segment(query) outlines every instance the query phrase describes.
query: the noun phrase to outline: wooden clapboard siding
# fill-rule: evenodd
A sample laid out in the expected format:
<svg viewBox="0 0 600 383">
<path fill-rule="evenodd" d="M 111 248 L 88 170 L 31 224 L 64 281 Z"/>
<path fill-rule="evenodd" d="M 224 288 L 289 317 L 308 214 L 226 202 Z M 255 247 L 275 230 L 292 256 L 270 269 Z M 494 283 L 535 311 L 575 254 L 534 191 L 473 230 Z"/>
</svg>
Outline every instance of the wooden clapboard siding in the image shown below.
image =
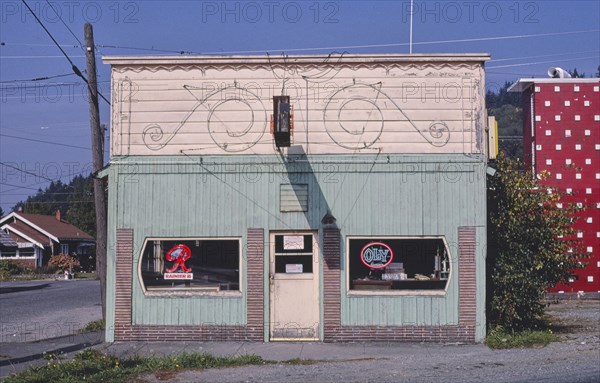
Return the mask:
<svg viewBox="0 0 600 383">
<path fill-rule="evenodd" d="M 268 59 L 264 57 L 228 58 L 208 57 L 192 58 L 105 58 L 113 67 L 113 99 L 111 123 L 111 155 L 180 155 L 182 151 L 191 154 L 276 154 L 269 128 L 273 96 L 283 93 L 290 95 L 294 110 L 294 144 L 304 146 L 306 151 L 315 154 L 338 153 L 371 153 L 381 150 L 386 153 L 484 153 L 484 123 L 485 125 L 483 63 L 488 57 L 484 55 L 431 55 L 413 56 L 401 55 L 373 56 L 363 55 L 329 59 L 325 56 Z"/>
<path fill-rule="evenodd" d="M 114 228 L 132 228 L 134 233 L 132 291 L 132 322 L 137 325 L 189 325 L 210 324 L 245 325 L 247 320 L 246 305 L 247 297 L 246 280 L 240 297 L 149 297 L 144 295 L 137 276 L 137 265 L 145 237 L 241 237 L 244 250 L 247 243 L 247 228 L 310 230 L 322 228 L 321 220 L 329 209 L 341 230 L 340 320 L 341 326 L 384 325 L 404 326 L 421 325 L 458 325 L 459 316 L 458 253 L 458 227 L 476 227 L 477 321 L 483 324 L 485 223 L 485 163 L 480 156 L 432 155 L 381 155 L 312 155 L 284 165 L 279 156 L 132 156 L 115 160 L 109 169 L 110 207 L 110 250 L 115 246 Z M 346 267 L 344 258 L 347 236 L 444 236 L 450 248 L 454 270 L 445 296 L 349 296 L 346 291 Z M 281 213 L 279 203 L 281 184 L 297 183 L 308 185 L 308 212 Z M 247 255 L 243 249 L 242 269 L 247 270 Z M 114 306 L 114 292 L 109 291 L 109 307 Z M 115 270 L 109 261 L 109 271 Z"/>
</svg>

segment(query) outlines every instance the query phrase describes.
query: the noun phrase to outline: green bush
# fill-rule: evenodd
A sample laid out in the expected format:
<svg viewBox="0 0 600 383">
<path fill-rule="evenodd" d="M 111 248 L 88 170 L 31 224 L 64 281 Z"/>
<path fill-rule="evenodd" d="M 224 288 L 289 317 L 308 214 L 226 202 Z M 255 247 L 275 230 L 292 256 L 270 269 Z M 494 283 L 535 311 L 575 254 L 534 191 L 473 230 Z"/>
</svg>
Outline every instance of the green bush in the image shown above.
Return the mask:
<svg viewBox="0 0 600 383">
<path fill-rule="evenodd" d="M 530 172 L 521 171 L 524 166 L 521 162 L 508 159 L 501 155 L 497 158 L 497 174 L 488 181 L 488 209 L 489 213 L 488 236 L 487 281 L 487 318 L 491 326 L 500 326 L 509 332 L 538 328 L 543 319 L 545 290 L 560 282 L 565 282 L 575 268 L 584 266 L 581 262 L 585 258 L 580 241 L 573 240 L 572 224 L 576 213 L 581 209 L 563 202 L 563 209 L 556 207 L 562 195 L 544 185 L 542 180 L 549 174 L 541 174 L 542 181 L 537 181 Z"/>
<path fill-rule="evenodd" d="M 19 274 L 23 271 L 23 267 L 16 263 L 10 260 L 0 260 L 0 273 L 5 273 L 8 275 L 14 275 Z"/>
</svg>

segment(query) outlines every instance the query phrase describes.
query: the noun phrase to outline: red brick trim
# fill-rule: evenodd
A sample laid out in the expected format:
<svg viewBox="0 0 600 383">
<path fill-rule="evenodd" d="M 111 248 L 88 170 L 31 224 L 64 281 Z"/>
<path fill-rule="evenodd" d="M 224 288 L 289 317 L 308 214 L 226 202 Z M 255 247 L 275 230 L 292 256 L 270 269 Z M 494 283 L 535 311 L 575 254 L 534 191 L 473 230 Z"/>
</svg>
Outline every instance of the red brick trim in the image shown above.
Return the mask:
<svg viewBox="0 0 600 383">
<path fill-rule="evenodd" d="M 336 333 L 332 334 L 326 341 L 333 342 L 469 342 L 473 342 L 472 330 L 466 326 L 456 325 L 432 326 L 421 326 L 407 325 L 405 326 L 341 326 Z"/>
<path fill-rule="evenodd" d="M 115 340 L 123 340 L 125 335 L 124 331 L 131 326 L 132 320 L 132 283 L 133 261 L 133 229 L 116 229 L 116 250 L 115 273 Z"/>
<path fill-rule="evenodd" d="M 341 255 L 340 246 L 341 241 L 340 234 L 340 230 L 336 228 L 327 228 L 323 230 L 323 257 L 324 261 L 323 270 L 323 296 L 324 318 L 324 340 L 327 341 L 335 335 L 339 330 L 341 319 L 341 314 L 340 273 L 340 259 Z"/>
<path fill-rule="evenodd" d="M 476 243 L 476 229 L 473 227 L 459 227 L 458 232 L 458 264 L 459 268 L 458 272 L 459 296 L 459 325 L 474 329 L 476 322 L 476 295 L 477 291 L 476 284 L 476 265 L 475 261 Z"/>
<path fill-rule="evenodd" d="M 264 244 L 264 229 L 260 228 L 250 228 L 247 232 L 247 248 L 246 252 L 247 260 L 247 289 L 246 293 L 247 299 L 247 333 L 252 335 L 253 340 L 262 341 L 264 338 Z"/>
<path fill-rule="evenodd" d="M 247 326 L 223 325 L 200 325 L 196 326 L 188 325 L 184 326 L 178 325 L 174 326 L 166 325 L 131 325 L 129 326 L 123 326 L 121 330 L 121 336 L 118 340 L 115 334 L 115 341 L 184 341 L 262 341 L 262 331 L 259 340 L 256 336 L 256 332 L 249 330 Z"/>
</svg>

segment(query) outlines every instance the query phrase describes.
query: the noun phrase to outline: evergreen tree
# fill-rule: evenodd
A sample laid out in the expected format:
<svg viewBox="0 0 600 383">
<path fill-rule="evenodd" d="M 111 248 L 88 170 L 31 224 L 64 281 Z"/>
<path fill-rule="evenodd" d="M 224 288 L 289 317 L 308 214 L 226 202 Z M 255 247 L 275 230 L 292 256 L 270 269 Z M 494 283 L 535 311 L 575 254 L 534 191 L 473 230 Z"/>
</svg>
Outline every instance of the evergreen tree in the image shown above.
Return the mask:
<svg viewBox="0 0 600 383">
<path fill-rule="evenodd" d="M 523 117 L 523 111 L 521 103 L 521 94 L 508 92 L 511 82 L 505 82 L 503 86 L 497 92 L 489 91 L 486 94 L 486 104 L 489 116 L 495 116 L 498 122 L 499 150 L 503 152 L 510 158 L 522 158 L 523 154 L 522 139 L 502 139 L 507 136 L 516 137 L 522 137 Z"/>
<path fill-rule="evenodd" d="M 95 237 L 96 226 L 95 219 L 94 196 L 93 191 L 93 182 L 91 177 L 76 176 L 70 183 L 73 189 L 68 199 L 69 207 L 66 213 L 67 220 L 72 224 L 78 227 L 90 235 Z"/>
<path fill-rule="evenodd" d="M 90 175 L 86 177 L 80 175 L 75 177 L 67 184 L 62 183 L 60 180 L 51 182 L 49 186 L 44 189 L 38 189 L 37 193 L 18 203 L 14 206 L 13 211 L 19 211 L 19 209 L 26 213 L 49 215 L 54 215 L 59 208 L 65 220 L 81 229 L 92 236 L 95 236 L 96 228 L 92 176 Z"/>
</svg>

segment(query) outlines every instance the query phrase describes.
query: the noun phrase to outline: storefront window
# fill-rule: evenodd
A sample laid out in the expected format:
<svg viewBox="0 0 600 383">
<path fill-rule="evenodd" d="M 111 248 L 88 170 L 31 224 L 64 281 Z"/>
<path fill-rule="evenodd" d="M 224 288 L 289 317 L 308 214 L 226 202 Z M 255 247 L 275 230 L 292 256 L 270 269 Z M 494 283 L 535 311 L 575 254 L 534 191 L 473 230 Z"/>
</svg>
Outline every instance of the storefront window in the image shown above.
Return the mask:
<svg viewBox="0 0 600 383">
<path fill-rule="evenodd" d="M 450 256 L 446 245 L 442 238 L 398 238 L 387 238 L 349 238 L 348 243 L 349 289 L 357 291 L 406 290 L 445 290 L 450 274 Z"/>
<path fill-rule="evenodd" d="M 160 290 L 185 290 L 213 292 L 226 291 L 240 291 L 240 239 L 215 239 L 197 238 L 175 239 L 169 238 L 167 239 L 148 239 L 145 244 L 139 266 L 143 286 L 147 291 Z"/>
</svg>

